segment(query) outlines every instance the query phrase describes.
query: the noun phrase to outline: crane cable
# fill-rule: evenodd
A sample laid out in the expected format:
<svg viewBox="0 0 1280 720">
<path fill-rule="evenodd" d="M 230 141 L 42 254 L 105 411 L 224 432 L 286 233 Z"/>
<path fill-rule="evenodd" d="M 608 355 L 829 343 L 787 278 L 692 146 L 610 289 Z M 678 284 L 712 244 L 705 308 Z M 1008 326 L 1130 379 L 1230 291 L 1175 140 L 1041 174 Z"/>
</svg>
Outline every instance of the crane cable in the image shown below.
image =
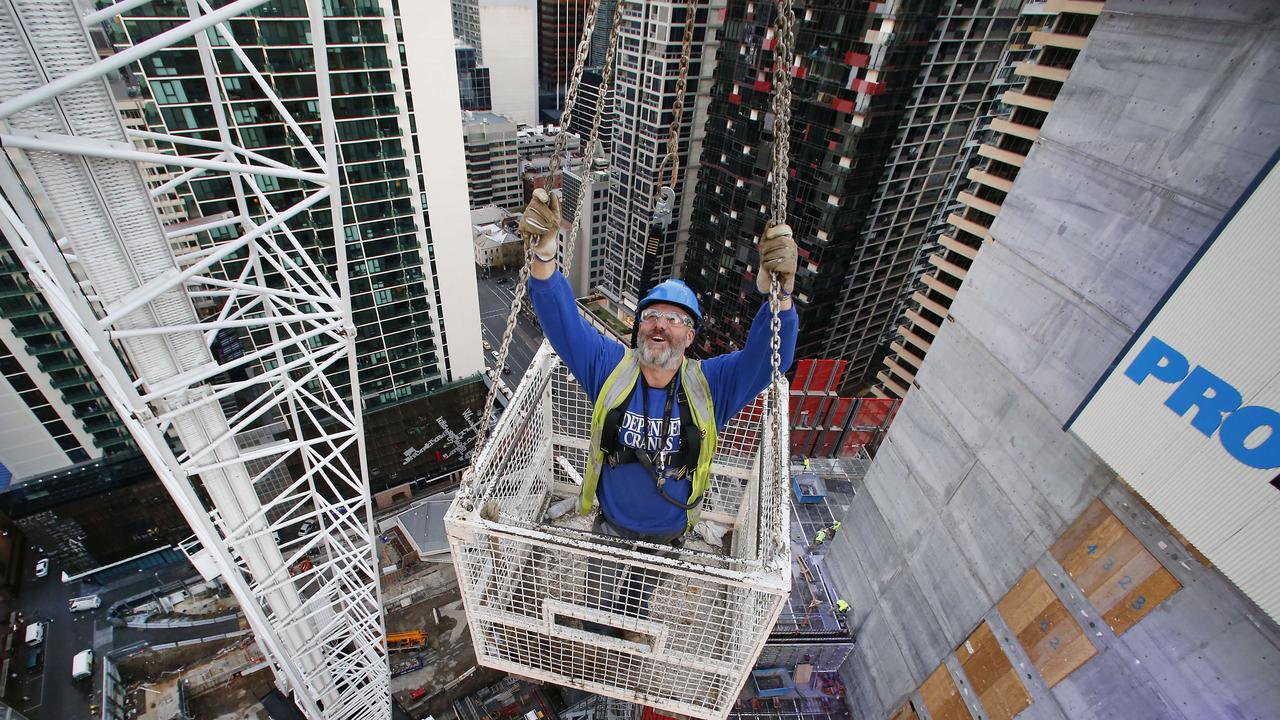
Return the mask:
<svg viewBox="0 0 1280 720">
<path fill-rule="evenodd" d="M 603 109 L 612 95 L 611 79 L 621 23 L 619 7 L 611 25 L 606 54 L 603 63 L 598 97 L 583 157 L 583 175 L 577 205 L 562 257 L 566 272 L 573 258 L 574 246 L 581 224 L 582 209 L 590 200 L 592 166 L 598 147 L 599 130 Z M 477 424 L 477 433 L 471 456 L 471 477 L 474 482 L 474 471 L 487 437 L 501 371 L 505 366 L 518 315 L 527 291 L 527 283 L 533 255 L 532 243 L 529 237 L 524 237 L 524 260 L 520 269 L 503 335 L 500 342 L 493 380 L 487 392 L 483 410 Z M 555 180 L 561 169 L 562 159 L 567 150 L 567 129 L 571 121 L 597 20 L 600 0 L 592 0 L 585 16 L 582 33 L 576 50 L 574 67 L 565 96 L 565 107 L 561 119 L 561 130 L 556 139 L 551 160 L 548 185 L 554 188 Z"/>
</svg>

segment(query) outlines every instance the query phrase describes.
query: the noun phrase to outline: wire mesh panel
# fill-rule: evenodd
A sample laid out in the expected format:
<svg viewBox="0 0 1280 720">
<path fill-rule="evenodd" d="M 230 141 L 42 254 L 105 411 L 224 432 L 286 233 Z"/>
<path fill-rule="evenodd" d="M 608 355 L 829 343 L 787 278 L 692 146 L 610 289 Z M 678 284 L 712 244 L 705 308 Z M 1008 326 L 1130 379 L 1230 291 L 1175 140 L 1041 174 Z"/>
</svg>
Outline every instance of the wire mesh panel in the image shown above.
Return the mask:
<svg viewBox="0 0 1280 720">
<path fill-rule="evenodd" d="M 545 343 L 445 518 L 478 660 L 487 666 L 701 718 L 723 718 L 733 705 L 783 605 L 790 583 L 786 462 L 781 477 L 773 474 L 775 453 L 787 454 L 776 442 L 785 436 L 767 423 L 785 424 L 785 409 L 774 415 L 763 395 L 726 425 L 713 466 L 713 484 L 703 505 L 704 517 L 728 528 L 725 538 L 713 545 L 695 533 L 680 548 L 592 535 L 590 519 L 571 513 L 559 519 L 543 520 L 548 510 L 559 499 L 578 495 L 588 443 L 591 405 L 577 383 Z"/>
</svg>

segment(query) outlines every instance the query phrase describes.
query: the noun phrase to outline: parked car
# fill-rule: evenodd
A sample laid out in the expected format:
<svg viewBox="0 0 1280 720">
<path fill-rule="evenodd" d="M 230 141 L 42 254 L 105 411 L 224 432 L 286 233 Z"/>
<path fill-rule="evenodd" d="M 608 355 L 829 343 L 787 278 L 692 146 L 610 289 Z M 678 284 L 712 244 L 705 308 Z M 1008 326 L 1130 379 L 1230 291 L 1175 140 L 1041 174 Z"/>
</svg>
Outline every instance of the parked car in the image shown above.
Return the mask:
<svg viewBox="0 0 1280 720">
<path fill-rule="evenodd" d="M 42 558 L 35 564 L 35 577 L 42 578 L 48 575 L 50 562 L 48 558 Z"/>
<path fill-rule="evenodd" d="M 101 598 L 97 595 L 90 595 L 81 597 L 71 598 L 68 602 L 69 612 L 81 612 L 95 609 L 101 606 Z"/>
<path fill-rule="evenodd" d="M 489 341 L 482 339 L 482 344 L 483 350 L 490 353 L 493 349 Z"/>
<path fill-rule="evenodd" d="M 34 623 L 28 625 L 26 629 L 25 642 L 26 645 L 32 647 L 38 646 L 44 642 L 46 629 L 46 622 L 43 621 Z"/>
<path fill-rule="evenodd" d="M 505 375 L 509 375 L 512 372 L 510 367 L 505 365 L 504 365 L 502 369 L 502 373 Z"/>
</svg>

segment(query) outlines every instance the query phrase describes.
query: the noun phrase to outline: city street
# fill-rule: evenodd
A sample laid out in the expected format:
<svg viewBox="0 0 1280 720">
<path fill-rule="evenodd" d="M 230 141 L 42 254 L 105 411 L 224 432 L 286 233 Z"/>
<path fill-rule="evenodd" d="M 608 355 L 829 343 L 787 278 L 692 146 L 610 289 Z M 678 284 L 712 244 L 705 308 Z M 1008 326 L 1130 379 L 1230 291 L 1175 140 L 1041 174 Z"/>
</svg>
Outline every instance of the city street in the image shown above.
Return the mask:
<svg viewBox="0 0 1280 720">
<path fill-rule="evenodd" d="M 32 559 L 25 570 L 27 575 L 17 601 L 17 607 L 29 624 L 41 621 L 49 621 L 43 643 L 36 648 L 42 652 L 42 663 L 33 673 L 26 668 L 26 658 L 33 648 L 23 648 L 23 663 L 18 664 L 18 691 L 12 695 L 17 709 L 34 720 L 87 717 L 93 680 L 73 681 L 71 677 L 72 658 L 76 653 L 93 646 L 95 626 L 108 627 L 105 620 L 106 600 L 98 610 L 74 614 L 69 612 L 67 600 L 79 594 L 80 582 L 64 584 L 60 581 L 61 570 L 53 559 L 48 576 L 35 579 Z M 36 553 L 26 553 L 29 559 L 36 557 Z"/>
<path fill-rule="evenodd" d="M 99 705 L 101 700 L 101 657 L 114 647 L 145 639 L 152 643 L 170 642 L 191 637 L 231 631 L 239 627 L 235 621 L 194 628 L 158 628 L 154 630 L 133 630 L 113 627 L 106 619 L 113 603 L 163 585 L 168 587 L 194 573 L 190 565 L 181 563 L 139 573 L 134 577 L 116 581 L 105 587 L 82 581 L 61 582 L 61 569 L 52 558 L 48 577 L 34 578 L 35 552 L 28 552 L 27 575 L 16 600 L 16 608 L 25 616 L 27 623 L 49 620 L 44 641 L 38 648 L 42 654 L 42 662 L 33 673 L 27 670 L 25 660 L 31 648 L 23 648 L 23 661 L 16 666 L 18 689 L 12 696 L 17 709 L 33 720 L 60 720 L 89 717 L 89 704 Z M 94 673 L 91 679 L 74 682 L 71 677 L 72 658 L 77 653 L 90 647 L 96 652 Z M 67 602 L 70 597 L 98 594 L 102 600 L 100 608 L 71 614 Z"/>
<path fill-rule="evenodd" d="M 494 351 L 498 350 L 509 312 L 517 273 L 513 271 L 506 273 L 495 271 L 489 278 L 479 277 L 477 281 L 483 338 L 489 342 Z M 513 337 L 507 363 L 512 372 L 508 375 L 499 376 L 514 390 L 522 378 L 542 340 L 541 332 L 525 312 L 532 312 L 526 295 Z M 496 364 L 492 355 L 485 351 L 486 366 L 492 367 Z M 510 278 L 505 284 L 499 284 L 499 279 Z"/>
</svg>

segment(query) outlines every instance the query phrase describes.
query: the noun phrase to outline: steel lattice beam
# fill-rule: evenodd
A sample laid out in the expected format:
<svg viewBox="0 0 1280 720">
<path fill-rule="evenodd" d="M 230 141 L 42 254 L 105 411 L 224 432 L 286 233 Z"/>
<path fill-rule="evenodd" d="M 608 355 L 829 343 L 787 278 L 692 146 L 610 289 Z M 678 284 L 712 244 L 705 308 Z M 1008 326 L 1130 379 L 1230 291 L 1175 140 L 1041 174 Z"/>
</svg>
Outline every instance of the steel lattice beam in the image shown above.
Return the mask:
<svg viewBox="0 0 1280 720">
<path fill-rule="evenodd" d="M 330 98 L 323 16 L 319 0 L 307 0 L 319 97 L 321 142 L 314 144 L 236 42 L 225 22 L 265 2 L 241 0 L 215 10 L 201 0 L 189 0 L 170 30 L 105 59 L 97 59 L 85 29 L 144 3 L 128 0 L 81 17 L 72 3 L 0 0 L 0 139 L 6 154 L 0 165 L 0 228 L 95 375 L 241 606 L 278 679 L 311 719 L 382 720 L 390 717 L 389 679 L 360 407 L 341 203 L 336 125 Z M 194 37 L 217 119 L 218 141 L 123 129 L 104 77 L 158 51 Z M 234 127 L 209 40 L 212 34 L 243 63 L 316 167 L 294 169 L 232 142 Z M 179 228 L 164 228 L 151 202 L 195 178 L 229 178 L 237 210 Z M 288 228 L 291 218 L 327 201 L 337 266 L 330 269 Z M 269 338 L 238 358 L 218 361 L 211 349 L 220 331 L 250 330 Z M 306 189 L 301 200 L 279 210 L 271 204 L 255 177 L 285 178 Z M 240 232 L 175 257 L 172 239 L 227 226 Z M 136 163 L 172 168 L 173 178 L 149 189 Z M 268 442 L 247 439 L 265 426 L 288 428 Z M 166 142 L 183 155 L 140 149 L 134 142 Z M 248 392 L 256 396 L 225 412 L 222 404 Z M 249 371 L 238 380 L 226 374 L 236 368 Z M 238 261 L 234 275 L 224 260 Z"/>
</svg>

